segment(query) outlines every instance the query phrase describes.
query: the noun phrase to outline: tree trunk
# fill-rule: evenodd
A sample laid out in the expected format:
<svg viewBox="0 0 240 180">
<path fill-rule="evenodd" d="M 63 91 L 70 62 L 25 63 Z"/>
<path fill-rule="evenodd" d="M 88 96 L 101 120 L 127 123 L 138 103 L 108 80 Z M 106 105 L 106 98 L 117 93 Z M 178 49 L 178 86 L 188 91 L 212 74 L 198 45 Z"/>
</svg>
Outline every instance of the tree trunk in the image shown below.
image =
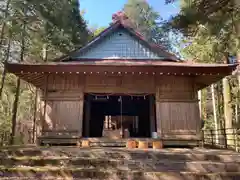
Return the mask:
<svg viewBox="0 0 240 180">
<path fill-rule="evenodd" d="M 16 122 L 17 114 L 18 104 L 19 100 L 20 90 L 20 78 L 18 78 L 17 81 L 16 89 L 15 100 L 13 105 L 12 116 L 12 131 L 10 139 L 10 145 L 13 145 L 15 142 L 16 126 L 17 120 Z"/>
<path fill-rule="evenodd" d="M 238 19 L 234 21 L 234 25 L 237 38 L 237 59 L 240 64 L 240 20 L 238 17 Z M 239 14 L 240 12 L 240 2 L 239 0 L 235 0 L 235 5 L 234 3 L 235 7 L 236 8 L 234 9 L 238 11 L 235 13 Z M 240 83 L 240 79 L 238 79 L 239 81 L 239 85 Z"/>
<path fill-rule="evenodd" d="M 216 94 L 217 103 L 216 101 L 217 107 L 217 112 L 219 113 L 217 113 L 220 124 L 219 123 L 220 129 L 223 129 L 224 127 L 224 116 L 223 105 L 222 107 L 223 103 L 223 98 L 222 85 L 222 81 L 219 81 L 217 84 L 217 90 L 216 88 L 217 96 Z"/>
<path fill-rule="evenodd" d="M 237 39 L 237 56 L 238 70 L 237 74 L 238 84 L 238 88 L 239 86 L 238 91 L 237 102 L 237 106 L 236 111 L 238 112 L 240 105 L 240 19 L 238 18 L 235 22 L 234 20 L 234 25 L 236 33 Z M 237 10 L 237 14 L 239 14 L 240 12 L 240 1 L 238 0 L 233 1 L 235 2 L 235 9 Z M 237 117 L 236 117 L 237 119 L 239 118 Z"/>
<path fill-rule="evenodd" d="M 8 13 L 11 0 L 7 0 L 6 5 L 6 7 L 4 11 L 5 11 L 4 16 L 4 22 L 3 22 L 0 36 L 0 48 L 2 46 L 3 38 L 6 25 L 5 19 L 6 20 L 8 16 Z"/>
<path fill-rule="evenodd" d="M 0 100 L 2 96 L 2 93 L 4 86 L 6 75 L 6 68 L 5 67 L 6 63 L 9 59 L 10 53 L 11 43 L 11 39 L 9 38 L 7 50 L 6 55 L 4 62 L 4 67 L 2 75 L 1 83 L 0 90 Z"/>
<path fill-rule="evenodd" d="M 36 132 L 36 125 L 37 113 L 39 109 L 38 107 L 40 106 L 40 109 L 42 109 L 41 104 L 44 102 L 41 102 L 39 94 L 37 89 L 36 87 L 35 98 L 34 112 L 33 123 L 33 143 L 35 143 L 37 135 Z M 42 51 L 42 58 L 44 62 L 47 62 L 47 45 L 45 44 L 43 44 Z M 45 116 L 46 116 L 45 112 L 44 113 L 43 115 L 44 119 L 46 119 Z M 45 111 L 46 111 L 45 106 L 45 101 L 44 103 L 44 111 Z M 41 125 L 43 124 L 42 122 Z"/>
<path fill-rule="evenodd" d="M 214 121 L 215 135 L 216 141 L 215 141 L 217 145 L 219 142 L 219 132 L 218 134 L 219 128 L 219 122 L 217 116 L 216 104 L 215 97 L 215 89 L 214 84 L 211 84 L 211 94 L 212 98 L 213 112 Z"/>
<path fill-rule="evenodd" d="M 43 52 L 42 57 L 44 62 L 47 62 L 48 61 L 48 57 L 47 54 L 48 56 L 47 51 L 47 44 L 43 44 L 42 54 Z"/>
<path fill-rule="evenodd" d="M 226 136 L 228 145 L 230 145 L 234 142 L 233 141 L 229 139 L 232 139 L 232 134 L 231 136 L 233 125 L 233 117 L 232 113 L 233 113 L 231 105 L 231 91 L 229 81 L 227 77 L 226 77 L 222 80 L 223 82 L 223 92 L 224 108 L 225 126 Z M 228 53 L 226 53 L 224 57 L 224 63 L 227 64 L 228 64 L 229 60 L 228 59 Z"/>
<path fill-rule="evenodd" d="M 16 91 L 14 104 L 13 104 L 12 121 L 12 131 L 10 139 L 10 144 L 12 145 L 14 144 L 15 134 L 17 119 L 18 102 L 19 102 L 20 89 L 21 81 L 19 77 L 17 80 L 17 82 Z M 26 23 L 24 20 L 23 25 L 21 41 L 21 47 L 20 58 L 20 62 L 23 62 L 24 58 L 25 48 L 25 33 L 26 27 Z"/>
<path fill-rule="evenodd" d="M 218 120 L 219 124 L 219 128 L 222 130 L 217 132 L 219 132 L 219 141 L 220 145 L 224 145 L 225 142 L 224 137 L 224 130 L 223 130 L 225 126 L 224 119 L 224 112 L 222 104 L 223 106 L 223 98 L 222 87 L 222 83 L 220 80 L 217 84 L 217 88 L 216 90 L 217 94 L 216 98 L 217 100 L 216 104 L 217 108 L 217 115 L 218 115 L 217 117 L 219 121 Z"/>
</svg>

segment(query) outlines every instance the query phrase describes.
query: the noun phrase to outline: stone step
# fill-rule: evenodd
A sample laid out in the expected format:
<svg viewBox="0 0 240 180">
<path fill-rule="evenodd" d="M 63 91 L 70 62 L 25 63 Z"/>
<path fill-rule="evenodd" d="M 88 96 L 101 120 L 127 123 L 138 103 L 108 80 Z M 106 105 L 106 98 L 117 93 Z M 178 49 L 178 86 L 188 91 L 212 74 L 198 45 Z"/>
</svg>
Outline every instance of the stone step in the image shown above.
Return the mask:
<svg viewBox="0 0 240 180">
<path fill-rule="evenodd" d="M 4 149 L 6 150 L 0 150 L 0 158 L 11 156 L 14 157 L 31 157 L 35 156 L 43 158 L 46 157 L 72 157 L 96 158 L 117 159 L 124 159 L 141 160 L 150 159 L 157 160 L 166 159 L 186 161 L 207 161 L 205 160 L 220 162 L 240 162 L 240 154 L 229 151 L 219 150 L 215 150 L 199 149 L 195 150 L 189 149 L 173 149 L 151 150 L 142 150 L 136 149 L 132 150 L 128 150 L 124 148 L 88 148 L 84 149 L 73 147 L 49 147 L 47 148 L 30 148 L 10 150 Z"/>
<path fill-rule="evenodd" d="M 240 172 L 224 173 L 208 173 L 186 172 L 154 172 L 132 171 L 122 171 L 97 169 L 85 169 L 77 168 L 73 169 L 67 168 L 53 168 L 47 167 L 41 168 L 25 167 L 5 168 L 1 167 L 0 170 L 0 178 L 3 179 L 4 177 L 9 179 L 12 178 L 18 178 L 16 179 L 24 178 L 33 179 L 31 178 L 38 179 L 79 179 L 85 179 L 89 178 L 94 179 L 115 179 L 148 180 L 184 180 L 188 179 L 195 180 L 207 180 L 211 179 L 218 180 L 235 180 L 240 179 Z"/>
<path fill-rule="evenodd" d="M 90 145 L 92 147 L 126 147 L 126 142 L 91 142 Z"/>
<path fill-rule="evenodd" d="M 37 166 L 38 167 L 50 166 L 61 167 L 69 167 L 76 168 L 74 167 L 89 168 L 93 168 L 116 169 L 121 169 L 138 170 L 140 169 L 150 171 L 181 171 L 202 172 L 240 172 L 240 162 L 223 162 L 201 161 L 174 161 L 170 159 L 164 159 L 156 160 L 152 159 L 144 160 L 130 160 L 124 159 L 126 160 L 113 159 L 91 158 L 42 158 L 44 159 L 38 158 L 2 158 L 0 161 L 0 165 L 7 167 L 20 166 L 33 167 Z"/>
</svg>

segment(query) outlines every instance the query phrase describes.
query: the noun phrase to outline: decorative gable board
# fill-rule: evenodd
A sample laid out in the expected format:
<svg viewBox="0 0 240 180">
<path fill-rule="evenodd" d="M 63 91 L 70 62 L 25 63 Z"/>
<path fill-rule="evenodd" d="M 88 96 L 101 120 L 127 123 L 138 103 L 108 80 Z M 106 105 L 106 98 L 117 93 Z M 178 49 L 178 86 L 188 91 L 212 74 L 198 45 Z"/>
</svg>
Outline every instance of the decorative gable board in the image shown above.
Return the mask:
<svg viewBox="0 0 240 180">
<path fill-rule="evenodd" d="M 76 52 L 76 54 L 72 56 L 72 58 L 87 59 L 159 59 L 163 58 L 164 60 L 164 57 L 160 57 L 142 44 L 141 41 L 136 38 L 132 37 L 126 30 L 122 29 L 118 29 L 118 30 L 102 38 L 98 43 L 94 43 L 81 52 Z"/>
</svg>

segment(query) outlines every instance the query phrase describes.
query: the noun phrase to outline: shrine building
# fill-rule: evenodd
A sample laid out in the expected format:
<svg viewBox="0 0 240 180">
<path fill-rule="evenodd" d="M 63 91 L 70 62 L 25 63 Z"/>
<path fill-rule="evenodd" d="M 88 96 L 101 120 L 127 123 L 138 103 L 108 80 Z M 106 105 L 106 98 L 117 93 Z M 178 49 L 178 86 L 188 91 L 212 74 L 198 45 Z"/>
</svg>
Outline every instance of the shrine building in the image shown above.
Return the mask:
<svg viewBox="0 0 240 180">
<path fill-rule="evenodd" d="M 46 141 L 51 142 L 62 140 L 65 142 L 71 142 L 77 139 L 86 138 L 99 138 L 112 139 L 133 138 L 161 138 L 165 144 L 194 143 L 201 139 L 201 122 L 199 108 L 198 91 L 214 83 L 231 74 L 236 68 L 238 64 L 203 64 L 182 60 L 173 54 L 169 53 L 162 47 L 158 45 L 150 43 L 144 39 L 144 37 L 130 26 L 125 19 L 121 19 L 116 20 L 106 29 L 97 36 L 85 46 L 72 52 L 65 56 L 58 58 L 51 62 L 39 63 L 20 63 L 8 62 L 6 65 L 7 71 L 14 74 L 18 77 L 40 89 L 42 102 L 41 111 L 41 123 L 42 127 L 41 134 L 38 138 L 42 142 Z"/>
</svg>

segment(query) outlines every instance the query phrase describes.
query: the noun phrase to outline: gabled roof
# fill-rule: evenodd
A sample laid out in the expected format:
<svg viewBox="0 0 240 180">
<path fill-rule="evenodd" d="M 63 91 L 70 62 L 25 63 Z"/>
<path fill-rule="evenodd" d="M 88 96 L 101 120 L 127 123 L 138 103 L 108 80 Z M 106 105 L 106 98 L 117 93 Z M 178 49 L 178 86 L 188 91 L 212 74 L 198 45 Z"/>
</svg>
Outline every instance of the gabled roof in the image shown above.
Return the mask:
<svg viewBox="0 0 240 180">
<path fill-rule="evenodd" d="M 141 42 L 145 47 L 149 48 L 152 52 L 153 52 L 160 56 L 158 57 L 164 56 L 164 60 L 169 61 L 173 61 L 178 62 L 176 61 L 181 61 L 177 56 L 173 54 L 168 52 L 164 47 L 157 44 L 151 43 L 150 43 L 145 39 L 143 35 L 136 31 L 132 28 L 126 23 L 123 22 L 125 21 L 118 20 L 110 25 L 109 27 L 104 30 L 86 45 L 83 47 L 79 49 L 75 50 L 71 52 L 67 55 L 56 59 L 53 61 L 73 61 L 77 59 L 72 58 L 76 53 L 80 53 L 85 51 L 93 46 L 103 39 L 105 37 L 109 35 L 115 31 L 121 28 L 125 30 L 132 36 Z M 85 58 L 84 58 L 85 60 L 87 59 Z M 162 57 L 161 60 L 163 60 Z"/>
</svg>

